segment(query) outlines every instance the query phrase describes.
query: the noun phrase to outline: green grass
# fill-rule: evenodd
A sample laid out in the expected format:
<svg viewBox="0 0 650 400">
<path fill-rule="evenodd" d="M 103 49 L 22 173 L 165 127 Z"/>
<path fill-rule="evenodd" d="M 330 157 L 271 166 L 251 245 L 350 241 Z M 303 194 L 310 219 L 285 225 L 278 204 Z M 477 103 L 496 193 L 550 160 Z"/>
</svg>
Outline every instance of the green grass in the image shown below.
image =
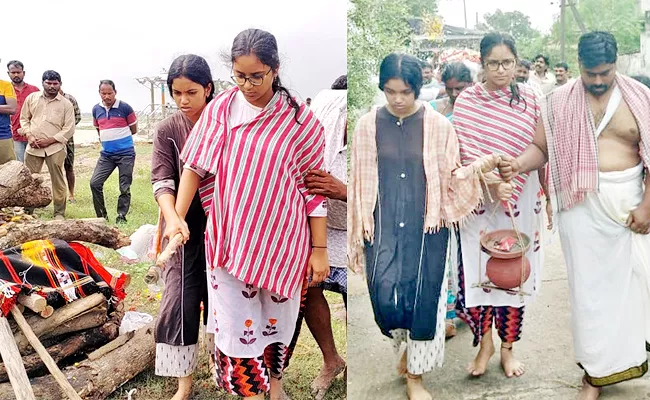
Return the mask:
<svg viewBox="0 0 650 400">
<path fill-rule="evenodd" d="M 117 225 L 125 234 L 130 235 L 144 224 L 157 224 L 158 209 L 153 197 L 150 178 L 152 145 L 139 143 L 136 148 L 137 153 L 131 192 L 132 196 L 131 205 L 126 224 Z M 310 392 L 311 381 L 317 376 L 322 364 L 322 355 L 307 326 L 303 324 L 301 335 L 289 367 L 285 374 L 284 388 L 293 400 L 303 400 L 312 399 Z M 106 266 L 122 270 L 131 274 L 131 285 L 127 288 L 126 308 L 156 315 L 158 311 L 160 294 L 150 293 L 143 279 L 149 267 L 150 263 L 122 264 L 118 252 L 95 245 L 90 245 L 99 261 Z M 75 153 L 76 193 L 76 203 L 67 205 L 66 218 L 96 218 L 93 206 L 89 184 L 99 152 L 97 147 L 77 148 Z M 177 380 L 155 376 L 152 367 L 118 389 L 109 399 L 113 400 L 126 399 L 130 389 L 137 389 L 133 399 L 142 400 L 170 399 L 176 391 Z M 193 400 L 234 399 L 218 390 L 208 370 L 208 357 L 203 353 L 195 377 Z M 104 196 L 110 219 L 109 223 L 113 226 L 116 215 L 117 200 L 119 193 L 117 169 L 106 182 L 104 188 Z M 333 318 L 332 323 L 337 347 L 342 357 L 346 357 L 346 322 Z M 333 385 L 325 398 L 329 400 L 346 398 L 346 384 L 340 377 Z M 331 307 L 341 307 L 342 303 L 341 295 L 326 293 Z M 51 205 L 45 209 L 35 210 L 40 219 L 51 219 L 53 210 Z"/>
</svg>

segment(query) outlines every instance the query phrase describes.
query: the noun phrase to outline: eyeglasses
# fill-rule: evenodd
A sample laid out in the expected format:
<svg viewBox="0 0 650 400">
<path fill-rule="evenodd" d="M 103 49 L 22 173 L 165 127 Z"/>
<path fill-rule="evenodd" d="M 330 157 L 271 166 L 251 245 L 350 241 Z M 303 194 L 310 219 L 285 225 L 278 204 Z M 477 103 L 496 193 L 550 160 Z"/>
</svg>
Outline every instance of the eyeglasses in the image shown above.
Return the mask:
<svg viewBox="0 0 650 400">
<path fill-rule="evenodd" d="M 262 85 L 263 82 L 265 77 L 273 70 L 271 68 L 268 72 L 261 76 L 253 76 L 249 77 L 232 75 L 231 74 L 231 78 L 237 85 L 241 86 L 245 86 L 247 80 L 252 86 L 258 86 Z"/>
<path fill-rule="evenodd" d="M 488 70 L 492 71 L 496 71 L 502 66 L 504 70 L 509 70 L 513 68 L 516 64 L 516 60 L 512 59 L 508 59 L 503 61 L 489 60 L 486 62 L 486 66 Z"/>
</svg>

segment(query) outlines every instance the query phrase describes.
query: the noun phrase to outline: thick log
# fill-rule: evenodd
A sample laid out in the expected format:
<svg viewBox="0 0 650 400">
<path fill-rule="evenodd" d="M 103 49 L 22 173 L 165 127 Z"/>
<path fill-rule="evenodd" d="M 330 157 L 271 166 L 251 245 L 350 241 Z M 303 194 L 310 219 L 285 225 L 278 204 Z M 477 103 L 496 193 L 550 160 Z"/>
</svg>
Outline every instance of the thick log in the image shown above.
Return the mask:
<svg viewBox="0 0 650 400">
<path fill-rule="evenodd" d="M 29 295 L 19 295 L 18 302 L 36 313 L 40 313 L 47 307 L 47 302 L 45 298 L 37 294 L 33 293 Z"/>
<path fill-rule="evenodd" d="M 47 348 L 47 351 L 56 363 L 69 357 L 80 353 L 87 349 L 101 346 L 111 341 L 117 337 L 119 333 L 119 326 L 114 322 L 109 322 L 101 326 L 68 338 L 57 344 Z M 45 365 L 38 354 L 33 354 L 22 358 L 26 372 L 31 376 L 45 372 Z M 0 364 L 0 382 L 8 382 L 8 377 L 7 371 L 4 365 Z"/>
<path fill-rule="evenodd" d="M 154 328 L 156 320 L 135 332 L 134 337 L 125 344 L 94 361 L 85 360 L 77 365 L 64 368 L 63 371 L 67 379 L 82 397 L 87 400 L 96 400 L 105 399 L 118 388 L 152 365 L 154 361 L 155 354 Z M 66 398 L 51 375 L 32 379 L 32 387 L 37 399 L 50 400 L 56 398 Z M 8 383 L 1 383 L 0 388 L 0 400 L 14 400 L 15 398 Z"/>
<path fill-rule="evenodd" d="M 34 333 L 37 337 L 43 335 L 52 331 L 61 324 L 83 313 L 88 310 L 106 302 L 105 297 L 100 293 L 96 293 L 87 297 L 76 300 L 56 310 L 50 318 L 43 319 L 39 316 L 34 318 L 30 318 L 29 324 Z M 15 337 L 16 344 L 23 355 L 29 346 L 29 341 L 23 333 L 18 333 Z"/>
<path fill-rule="evenodd" d="M 86 220 L 80 219 L 78 220 L 72 220 L 36 221 L 17 224 L 18 223 L 9 223 L 0 229 L 0 250 L 10 248 L 34 240 L 44 240 L 59 239 L 68 242 L 79 241 L 97 244 L 109 248 L 116 249 L 130 245 L 130 239 L 116 228 L 108 226 L 105 220 L 101 219 Z"/>
<path fill-rule="evenodd" d="M 43 340 L 62 335 L 98 327 L 106 323 L 108 319 L 107 310 L 105 306 L 100 304 L 100 305 L 71 319 L 60 324 L 48 333 L 43 334 L 40 338 Z"/>
<path fill-rule="evenodd" d="M 33 180 L 29 185 L 19 190 L 13 194 L 4 198 L 0 203 L 0 207 L 11 207 L 15 206 L 37 208 L 45 207 L 52 202 L 52 193 L 50 188 L 43 186 L 38 181 Z"/>
<path fill-rule="evenodd" d="M 135 331 L 130 331 L 122 335 L 121 335 L 111 342 L 106 344 L 100 348 L 92 352 L 87 355 L 88 360 L 93 361 L 98 359 L 121 346 L 133 338 Z"/>
<path fill-rule="evenodd" d="M 53 307 L 48 305 L 41 311 L 39 315 L 43 318 L 48 318 L 53 315 L 54 311 L 54 309 Z"/>
<path fill-rule="evenodd" d="M 63 393 L 69 400 L 83 400 L 69 382 L 58 366 L 38 339 L 17 307 L 13 306 L 11 313 L 30 344 L 43 361 Z"/>
<path fill-rule="evenodd" d="M 23 400 L 31 400 L 35 398 L 18 349 L 13 339 L 13 335 L 6 318 L 0 316 L 0 344 L 0 354 L 4 363 L 8 379 L 11 383 L 4 389 L 12 394 L 14 399 Z"/>
<path fill-rule="evenodd" d="M 26 168 L 24 164 L 18 161 L 11 161 L 4 164 L 0 165 L 0 203 L 4 202 L 8 198 L 20 190 L 28 186 L 33 181 L 31 172 Z"/>
</svg>

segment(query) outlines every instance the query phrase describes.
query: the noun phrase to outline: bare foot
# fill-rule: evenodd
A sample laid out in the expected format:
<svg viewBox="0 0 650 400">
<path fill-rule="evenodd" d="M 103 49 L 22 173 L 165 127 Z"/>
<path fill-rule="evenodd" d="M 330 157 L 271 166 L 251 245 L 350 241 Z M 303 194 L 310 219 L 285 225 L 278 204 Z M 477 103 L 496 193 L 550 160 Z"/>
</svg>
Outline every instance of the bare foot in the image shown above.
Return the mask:
<svg viewBox="0 0 650 400">
<path fill-rule="evenodd" d="M 473 361 L 468 364 L 467 371 L 473 376 L 481 376 L 486 372 L 488 363 L 490 359 L 495 353 L 495 349 L 490 336 L 490 340 L 484 340 L 481 342 L 480 349 L 477 355 Z"/>
<path fill-rule="evenodd" d="M 192 375 L 186 377 L 182 377 L 178 379 L 179 384 L 178 389 L 174 396 L 173 396 L 171 400 L 188 400 L 192 393 Z"/>
<path fill-rule="evenodd" d="M 457 335 L 457 331 L 455 325 L 454 327 L 453 323 L 448 323 L 446 326 L 445 338 L 448 339 L 455 337 Z"/>
<path fill-rule="evenodd" d="M 283 388 L 281 379 L 270 377 L 270 387 L 271 385 L 269 396 L 271 400 L 290 400 L 290 397 L 286 393 Z M 261 399 L 263 399 L 264 397 L 263 393 Z"/>
<path fill-rule="evenodd" d="M 501 364 L 505 374 L 509 378 L 513 377 L 518 377 L 524 374 L 524 365 L 514 357 L 511 343 L 502 343 L 500 352 L 501 358 Z"/>
<path fill-rule="evenodd" d="M 409 400 L 432 400 L 431 394 L 427 391 L 423 384 L 421 375 L 412 375 L 408 374 L 407 379 L 407 393 Z"/>
<path fill-rule="evenodd" d="M 171 399 L 172 400 L 187 400 L 189 399 L 192 392 L 191 390 L 187 391 L 182 390 L 179 388 L 177 392 L 175 394 Z"/>
<path fill-rule="evenodd" d="M 590 385 L 583 377 L 583 386 L 579 393 L 577 397 L 578 400 L 594 400 L 598 399 L 601 391 L 601 389 L 597 387 Z"/>
<path fill-rule="evenodd" d="M 316 400 L 321 400 L 324 398 L 327 391 L 330 387 L 337 376 L 345 370 L 346 363 L 340 356 L 338 356 L 336 362 L 329 365 L 325 364 L 321 369 L 319 374 L 312 383 L 311 387 L 312 389 L 312 394 Z"/>
<path fill-rule="evenodd" d="M 397 373 L 399 377 L 404 377 L 406 376 L 408 371 L 407 368 L 407 351 L 408 350 L 404 349 L 401 355 L 397 365 Z"/>
</svg>

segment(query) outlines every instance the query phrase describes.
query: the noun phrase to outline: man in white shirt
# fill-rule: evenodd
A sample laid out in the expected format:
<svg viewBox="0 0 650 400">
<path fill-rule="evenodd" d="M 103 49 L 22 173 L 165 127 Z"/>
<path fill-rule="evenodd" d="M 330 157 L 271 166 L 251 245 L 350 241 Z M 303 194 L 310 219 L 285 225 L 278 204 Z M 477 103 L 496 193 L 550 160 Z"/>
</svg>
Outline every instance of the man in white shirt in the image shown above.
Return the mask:
<svg viewBox="0 0 650 400">
<path fill-rule="evenodd" d="M 537 84 L 543 89 L 548 88 L 555 83 L 556 80 L 554 75 L 548 72 L 549 64 L 549 57 L 542 54 L 540 54 L 535 57 L 534 62 L 534 73 L 530 76 L 529 81 Z"/>
</svg>

